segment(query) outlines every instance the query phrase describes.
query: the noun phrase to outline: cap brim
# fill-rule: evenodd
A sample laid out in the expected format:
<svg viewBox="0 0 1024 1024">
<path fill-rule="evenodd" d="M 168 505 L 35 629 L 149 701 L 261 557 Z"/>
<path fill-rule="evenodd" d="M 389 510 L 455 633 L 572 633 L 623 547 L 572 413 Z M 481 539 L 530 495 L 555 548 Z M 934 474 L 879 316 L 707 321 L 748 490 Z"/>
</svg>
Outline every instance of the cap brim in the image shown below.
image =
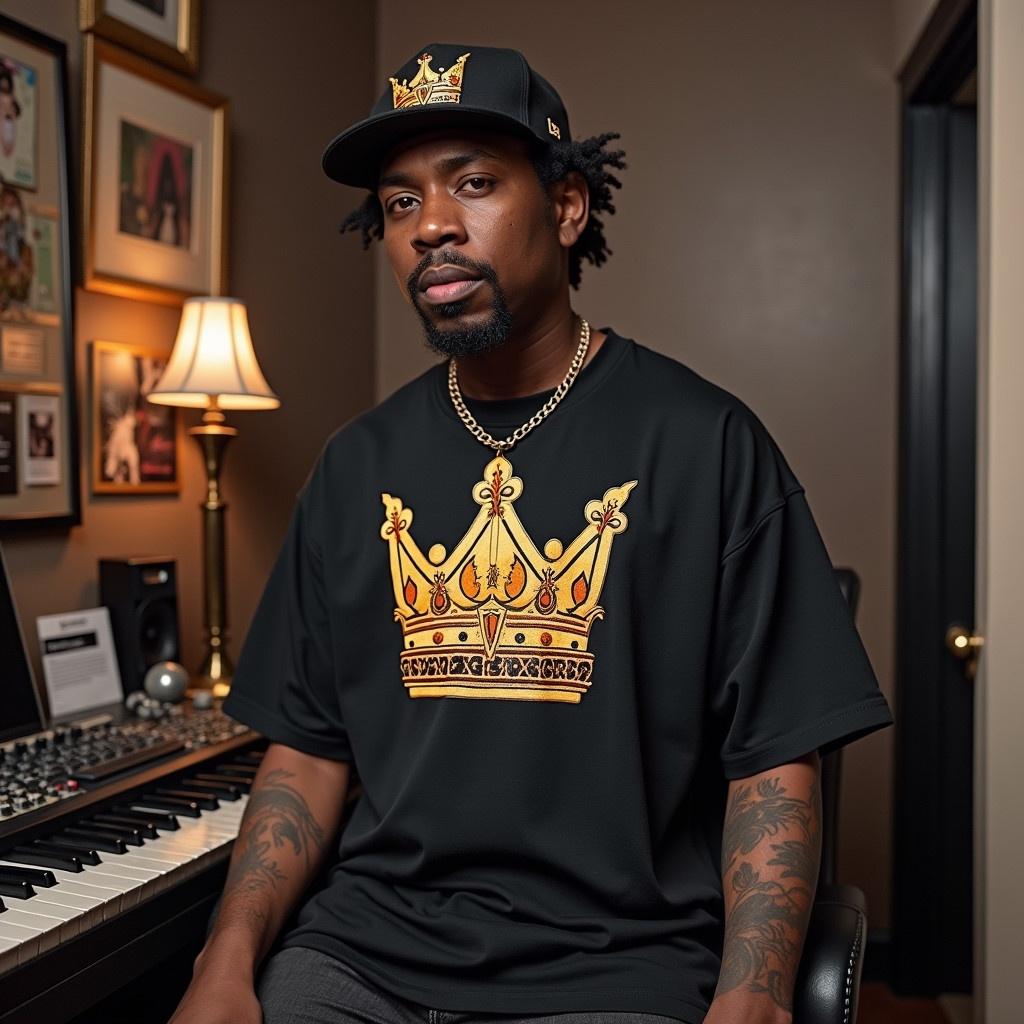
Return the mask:
<svg viewBox="0 0 1024 1024">
<path fill-rule="evenodd" d="M 390 111 L 365 119 L 342 132 L 329 143 L 322 156 L 322 166 L 325 173 L 339 183 L 371 190 L 375 188 L 381 161 L 392 147 L 403 140 L 417 134 L 445 128 L 460 128 L 493 129 L 536 140 L 537 136 L 529 127 L 513 117 L 487 109 L 458 104 L 445 104 L 436 106 Z"/>
</svg>

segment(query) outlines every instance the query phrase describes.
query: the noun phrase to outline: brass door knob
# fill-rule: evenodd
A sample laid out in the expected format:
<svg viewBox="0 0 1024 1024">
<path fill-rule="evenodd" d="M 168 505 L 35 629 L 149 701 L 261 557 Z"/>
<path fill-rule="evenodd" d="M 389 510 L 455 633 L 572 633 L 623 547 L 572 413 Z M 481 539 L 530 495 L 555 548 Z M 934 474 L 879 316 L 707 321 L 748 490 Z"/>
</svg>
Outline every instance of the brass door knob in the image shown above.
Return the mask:
<svg viewBox="0 0 1024 1024">
<path fill-rule="evenodd" d="M 973 633 L 962 625 L 957 622 L 948 627 L 945 638 L 947 649 L 955 656 L 965 662 L 964 669 L 968 679 L 973 680 L 976 673 L 978 655 L 984 644 L 984 637 Z"/>
</svg>

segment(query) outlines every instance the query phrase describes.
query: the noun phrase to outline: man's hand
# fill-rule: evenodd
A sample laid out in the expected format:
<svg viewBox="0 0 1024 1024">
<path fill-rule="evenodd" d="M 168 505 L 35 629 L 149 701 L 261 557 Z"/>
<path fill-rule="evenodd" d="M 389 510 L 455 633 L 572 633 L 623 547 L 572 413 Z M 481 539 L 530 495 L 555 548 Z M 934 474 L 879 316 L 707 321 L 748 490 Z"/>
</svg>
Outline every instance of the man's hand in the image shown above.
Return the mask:
<svg viewBox="0 0 1024 1024">
<path fill-rule="evenodd" d="M 725 933 L 720 978 L 705 1024 L 751 1023 L 788 1024 L 792 1019 L 793 989 L 817 884 L 821 842 L 820 760 L 816 750 L 798 760 L 748 778 L 730 781 L 723 832 L 722 872 L 725 907 Z"/>
</svg>

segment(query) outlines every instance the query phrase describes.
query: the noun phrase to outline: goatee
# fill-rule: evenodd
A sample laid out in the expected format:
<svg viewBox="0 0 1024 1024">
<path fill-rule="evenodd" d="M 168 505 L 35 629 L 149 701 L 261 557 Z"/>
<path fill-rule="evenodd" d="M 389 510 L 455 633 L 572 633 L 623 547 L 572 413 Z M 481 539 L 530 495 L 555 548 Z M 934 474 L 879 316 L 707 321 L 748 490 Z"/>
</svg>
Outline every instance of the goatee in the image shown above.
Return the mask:
<svg viewBox="0 0 1024 1024">
<path fill-rule="evenodd" d="M 447 250 L 434 254 L 427 253 L 407 279 L 407 286 L 413 305 L 424 327 L 425 342 L 430 349 L 444 356 L 458 358 L 486 352 L 499 347 L 507 341 L 512 327 L 512 316 L 493 267 L 488 263 L 471 259 L 454 250 Z M 418 277 L 429 267 L 443 265 L 457 266 L 472 271 L 489 284 L 492 296 L 490 314 L 484 321 L 462 326 L 457 322 L 464 314 L 469 298 L 432 306 L 433 316 L 426 313 L 419 303 Z M 447 321 L 451 324 L 443 329 L 436 321 Z"/>
</svg>

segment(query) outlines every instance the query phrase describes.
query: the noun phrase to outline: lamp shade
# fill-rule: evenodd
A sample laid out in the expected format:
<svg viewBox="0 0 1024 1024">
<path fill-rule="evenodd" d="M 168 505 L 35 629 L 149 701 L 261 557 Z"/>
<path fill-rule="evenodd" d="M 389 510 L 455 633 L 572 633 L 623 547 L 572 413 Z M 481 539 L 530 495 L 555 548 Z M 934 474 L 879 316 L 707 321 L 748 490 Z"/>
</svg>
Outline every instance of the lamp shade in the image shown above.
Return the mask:
<svg viewBox="0 0 1024 1024">
<path fill-rule="evenodd" d="M 222 409 L 252 410 L 278 408 L 280 400 L 268 385 L 260 369 L 253 349 L 245 304 L 236 298 L 203 296 L 185 300 L 175 345 L 167 365 L 155 388 L 146 397 L 153 403 L 189 407 L 206 407 L 212 397 Z"/>
</svg>

